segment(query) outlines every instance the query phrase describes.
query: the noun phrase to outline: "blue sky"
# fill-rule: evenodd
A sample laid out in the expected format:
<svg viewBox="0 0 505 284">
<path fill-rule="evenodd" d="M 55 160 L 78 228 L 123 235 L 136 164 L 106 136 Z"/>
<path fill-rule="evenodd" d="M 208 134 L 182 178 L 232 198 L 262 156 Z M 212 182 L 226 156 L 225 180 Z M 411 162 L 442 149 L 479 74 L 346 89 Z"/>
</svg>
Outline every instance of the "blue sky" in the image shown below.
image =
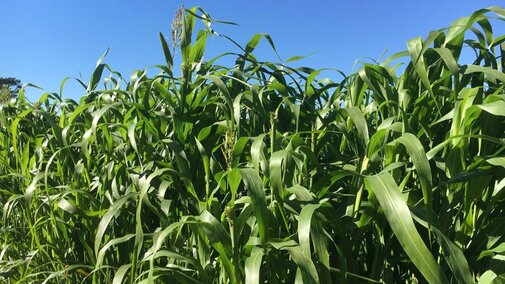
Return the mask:
<svg viewBox="0 0 505 284">
<path fill-rule="evenodd" d="M 350 74 L 356 61 L 368 57 L 378 60 L 384 52 L 389 55 L 405 49 L 406 41 L 417 36 L 425 37 L 432 30 L 446 27 L 457 18 L 468 15 L 477 9 L 500 4 L 501 1 L 471 0 L 378 1 L 374 0 L 330 1 L 323 0 L 315 1 L 266 1 L 212 0 L 202 1 L 148 0 L 142 1 L 120 0 L 47 0 L 3 0 L 0 21 L 0 77 L 17 77 L 24 83 L 32 83 L 40 86 L 50 92 L 57 92 L 64 77 L 81 77 L 87 81 L 98 59 L 106 49 L 111 48 L 105 62 L 128 79 L 134 70 L 147 68 L 165 62 L 159 42 L 158 31 L 169 35 L 171 20 L 178 7 L 183 3 L 185 7 L 202 6 L 213 18 L 236 22 L 240 26 L 214 25 L 215 30 L 231 37 L 243 45 L 256 33 L 270 33 L 282 58 L 313 53 L 309 58 L 291 64 L 295 66 L 307 66 L 315 68 L 336 68 Z M 225 51 L 238 51 L 224 39 L 214 38 L 208 41 L 206 60 Z M 63 97 L 78 99 L 85 91 L 75 82 L 68 82 Z M 261 60 L 276 60 L 267 43 L 262 41 L 255 55 Z M 505 22 L 494 22 L 497 34 L 505 34 Z M 29 98 L 33 100 L 41 93 L 31 89 Z"/>
</svg>

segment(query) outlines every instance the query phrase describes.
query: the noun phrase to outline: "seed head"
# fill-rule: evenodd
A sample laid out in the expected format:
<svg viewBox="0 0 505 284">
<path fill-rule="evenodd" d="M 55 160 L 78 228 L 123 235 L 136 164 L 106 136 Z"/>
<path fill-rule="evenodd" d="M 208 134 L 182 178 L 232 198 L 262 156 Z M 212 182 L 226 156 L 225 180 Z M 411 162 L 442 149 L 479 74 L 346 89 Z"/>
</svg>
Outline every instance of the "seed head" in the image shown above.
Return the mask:
<svg viewBox="0 0 505 284">
<path fill-rule="evenodd" d="M 184 17 L 184 7 L 182 4 L 177 11 L 171 25 L 172 37 L 172 44 L 174 48 L 175 48 L 180 45 L 182 37 L 182 29 Z"/>
</svg>

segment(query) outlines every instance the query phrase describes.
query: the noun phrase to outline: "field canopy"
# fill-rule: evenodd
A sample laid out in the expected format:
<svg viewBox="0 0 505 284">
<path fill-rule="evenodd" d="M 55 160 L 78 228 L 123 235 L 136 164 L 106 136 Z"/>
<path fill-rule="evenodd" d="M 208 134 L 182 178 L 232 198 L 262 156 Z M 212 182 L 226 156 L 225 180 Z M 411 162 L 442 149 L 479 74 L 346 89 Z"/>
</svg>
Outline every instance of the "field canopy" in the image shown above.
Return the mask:
<svg viewBox="0 0 505 284">
<path fill-rule="evenodd" d="M 127 82 L 100 59 L 89 81 L 79 81 L 86 90 L 79 102 L 63 98 L 64 80 L 59 93 L 45 93 L 36 103 L 27 101 L 22 88 L 17 97 L 3 101 L 0 106 L 0 283 L 354 283 L 358 282 L 501 283 L 505 280 L 505 190 L 505 57 L 505 35 L 494 35 L 491 23 L 503 25 L 505 9 L 490 7 L 458 20 L 449 27 L 409 41 L 405 50 L 379 63 L 363 63 L 355 74 L 334 73 L 338 79 L 321 78 L 321 70 L 288 67 L 301 56 L 282 62 L 263 62 L 253 54 L 261 40 L 275 48 L 271 37 L 259 33 L 237 51 L 220 55 L 236 58 L 233 66 L 218 66 L 218 57 L 203 62 L 206 40 L 212 36 L 233 40 L 214 31 L 217 22 L 201 9 L 180 10 L 174 20 L 171 39 L 159 34 L 166 62 L 159 66 L 159 74 L 150 78 L 145 71 L 135 71 Z M 461 64 L 461 54 L 472 54 L 471 64 Z M 193 34 L 196 21 L 202 22 L 203 29 Z M 174 62 L 180 62 L 181 70 L 174 72 Z"/>
</svg>

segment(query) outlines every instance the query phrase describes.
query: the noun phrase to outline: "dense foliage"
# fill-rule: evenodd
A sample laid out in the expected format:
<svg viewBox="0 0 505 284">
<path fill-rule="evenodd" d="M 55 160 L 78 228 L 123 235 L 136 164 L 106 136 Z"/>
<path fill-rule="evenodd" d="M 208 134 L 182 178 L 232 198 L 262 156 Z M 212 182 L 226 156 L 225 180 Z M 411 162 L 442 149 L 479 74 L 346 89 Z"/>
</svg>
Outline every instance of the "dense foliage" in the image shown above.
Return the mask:
<svg viewBox="0 0 505 284">
<path fill-rule="evenodd" d="M 211 27 L 214 22 L 202 9 L 192 9 L 178 15 L 173 25 L 172 42 L 180 51 L 176 54 L 165 37 L 159 34 L 167 63 L 159 66 L 160 74 L 150 78 L 145 71 L 136 71 L 125 85 L 116 71 L 101 79 L 110 67 L 100 61 L 86 86 L 86 93 L 78 103 L 53 92 L 43 95 L 37 103 L 27 102 L 22 89 L 17 99 L 0 105 L 0 203 L 3 215 L 0 221 L 0 282 L 5 283 L 313 283 L 376 282 L 485 283 L 505 281 L 505 117 L 505 36 L 493 36 L 491 19 L 502 25 L 505 10 L 493 6 L 456 21 L 451 27 L 408 41 L 408 50 L 377 64 L 362 64 L 360 70 L 337 81 L 320 78 L 321 70 L 288 67 L 286 63 L 300 58 L 295 57 L 282 63 L 261 62 L 252 54 L 262 38 L 276 50 L 269 35 L 256 34 L 240 52 L 221 55 L 237 58 L 234 67 L 218 66 L 216 59 L 202 61 L 207 36 L 219 36 Z M 182 57 L 180 76 L 173 73 L 173 53 Z M 462 52 L 473 55 L 472 64 L 459 64 Z M 197 19 L 203 20 L 204 28 L 193 38 L 192 33 Z M 392 65 L 399 59 L 408 63 Z"/>
</svg>

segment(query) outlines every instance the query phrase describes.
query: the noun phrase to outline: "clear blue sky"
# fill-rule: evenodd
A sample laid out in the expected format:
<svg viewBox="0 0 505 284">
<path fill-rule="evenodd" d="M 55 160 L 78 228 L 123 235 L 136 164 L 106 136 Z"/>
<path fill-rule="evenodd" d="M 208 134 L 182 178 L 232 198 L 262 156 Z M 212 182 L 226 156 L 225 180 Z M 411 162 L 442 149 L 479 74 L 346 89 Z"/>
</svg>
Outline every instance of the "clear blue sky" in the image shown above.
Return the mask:
<svg viewBox="0 0 505 284">
<path fill-rule="evenodd" d="M 407 39 L 419 36 L 426 37 L 429 31 L 445 27 L 457 18 L 468 15 L 476 9 L 502 4 L 502 1 L 472 0 L 435 0 L 413 1 L 398 0 L 308 1 L 295 0 L 287 1 L 271 0 L 267 1 L 211 0 L 204 1 L 146 0 L 142 1 L 124 0 L 47 0 L 3 0 L 0 21 L 0 77 L 17 77 L 23 82 L 36 84 L 51 92 L 57 92 L 63 77 L 81 77 L 88 80 L 98 59 L 106 49 L 111 48 L 105 62 L 128 78 L 132 71 L 163 63 L 164 59 L 159 42 L 158 31 L 169 35 L 171 20 L 178 7 L 183 3 L 185 7 L 202 6 L 213 18 L 236 22 L 240 26 L 214 25 L 215 30 L 227 35 L 245 45 L 250 37 L 257 33 L 270 33 L 282 58 L 316 52 L 309 57 L 292 65 L 319 68 L 327 67 L 339 69 L 348 74 L 357 60 L 367 57 L 378 59 L 385 50 L 388 55 L 405 49 Z M 223 39 L 216 38 L 209 41 L 206 59 L 226 51 L 237 50 Z M 77 99 L 85 92 L 74 82 L 69 82 L 63 96 Z M 275 60 L 266 42 L 262 42 L 256 55 L 261 60 Z M 498 33 L 505 33 L 505 22 L 496 22 L 495 29 Z M 38 93 L 32 89 L 30 99 L 34 100 Z"/>
</svg>

